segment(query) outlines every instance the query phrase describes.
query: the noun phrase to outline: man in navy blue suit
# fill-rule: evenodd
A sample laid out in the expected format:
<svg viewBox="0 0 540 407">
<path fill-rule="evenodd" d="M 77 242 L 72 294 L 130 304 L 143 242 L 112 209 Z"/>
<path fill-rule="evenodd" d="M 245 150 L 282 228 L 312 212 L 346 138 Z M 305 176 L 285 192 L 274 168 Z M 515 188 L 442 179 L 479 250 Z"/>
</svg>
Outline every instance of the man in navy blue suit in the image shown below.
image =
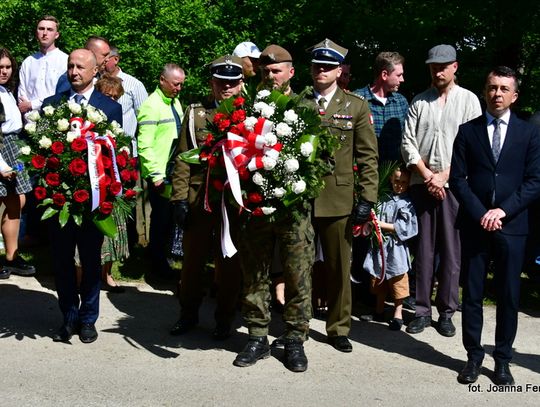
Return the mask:
<svg viewBox="0 0 540 407">
<path fill-rule="evenodd" d="M 64 318 L 63 325 L 53 336 L 53 340 L 59 342 L 68 342 L 74 334 L 78 333 L 80 340 L 84 343 L 94 342 L 98 336 L 95 325 L 99 312 L 99 297 L 101 282 L 101 266 L 100 255 L 103 235 L 96 227 L 91 220 L 86 219 L 78 227 L 71 218 L 62 229 L 55 216 L 49 223 L 50 229 L 55 279 L 60 309 Z M 74 50 L 69 56 L 67 71 L 68 79 L 71 85 L 70 89 L 56 94 L 44 100 L 43 106 L 51 105 L 55 106 L 67 101 L 73 101 L 85 105 L 90 105 L 103 111 L 106 115 L 109 122 L 115 121 L 122 125 L 122 110 L 121 105 L 94 89 L 94 77 L 98 70 L 96 57 L 91 51 L 84 49 Z M 77 245 L 83 270 L 80 286 L 77 287 L 74 258 L 74 253 Z"/>
<path fill-rule="evenodd" d="M 479 375 L 485 352 L 481 344 L 481 336 L 483 321 L 482 305 L 487 271 L 490 260 L 494 262 L 494 278 L 497 304 L 494 358 L 495 362 L 493 381 L 498 385 L 512 385 L 514 381 L 509 366 L 512 355 L 512 345 L 516 335 L 520 289 L 520 277 L 528 228 L 527 207 L 540 196 L 540 134 L 537 128 L 519 119 L 509 109 L 518 97 L 518 86 L 515 72 L 508 67 L 497 67 L 487 75 L 485 90 L 486 112 L 481 116 L 461 126 L 454 143 L 449 186 L 460 204 L 457 226 L 461 229 L 463 290 L 462 321 L 463 343 L 467 353 L 468 362 L 458 376 L 458 381 L 465 384 L 475 382 Z"/>
</svg>

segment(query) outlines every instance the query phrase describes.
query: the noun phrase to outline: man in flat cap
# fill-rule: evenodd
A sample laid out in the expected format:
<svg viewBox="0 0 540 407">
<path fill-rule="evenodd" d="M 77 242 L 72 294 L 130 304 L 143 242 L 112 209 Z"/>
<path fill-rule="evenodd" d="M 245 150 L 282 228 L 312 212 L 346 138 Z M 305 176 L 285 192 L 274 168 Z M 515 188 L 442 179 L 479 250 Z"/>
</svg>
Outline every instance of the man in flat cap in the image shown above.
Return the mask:
<svg viewBox="0 0 540 407">
<path fill-rule="evenodd" d="M 179 297 L 181 308 L 179 319 L 170 332 L 173 335 L 183 335 L 198 325 L 199 309 L 203 295 L 203 279 L 207 258 L 212 248 L 215 257 L 216 275 L 218 284 L 217 301 L 215 314 L 216 326 L 213 335 L 215 339 L 225 339 L 230 336 L 232 323 L 241 286 L 241 272 L 238 255 L 228 258 L 223 257 L 219 243 L 221 218 L 217 209 L 210 213 L 204 210 L 204 203 L 206 187 L 206 171 L 199 165 L 190 165 L 177 156 L 172 178 L 173 191 L 170 199 L 172 204 L 174 221 L 184 229 L 183 244 L 184 254 L 179 291 Z M 210 65 L 211 79 L 210 78 L 211 96 L 206 102 L 190 105 L 186 112 L 182 128 L 178 149 L 180 153 L 196 148 L 204 144 L 208 134 L 207 123 L 212 120 L 216 109 L 221 101 L 239 94 L 243 85 L 242 60 L 234 56 L 226 55 L 213 61 Z M 233 239 L 236 229 L 235 218 L 230 216 Z"/>
<path fill-rule="evenodd" d="M 352 352 L 352 346 L 348 339 L 351 323 L 351 311 L 352 305 L 350 279 L 350 269 L 352 234 L 352 224 L 364 224 L 369 219 L 371 209 L 377 200 L 378 173 L 377 168 L 377 142 L 370 116 L 369 104 L 361 97 L 341 90 L 337 85 L 337 80 L 341 74 L 341 66 L 347 53 L 346 49 L 327 39 L 312 47 L 311 51 L 312 59 L 311 71 L 313 82 L 313 92 L 310 96 L 311 103 L 315 104 L 321 116 L 323 126 L 339 139 L 341 146 L 335 154 L 335 167 L 333 172 L 324 178 L 325 188 L 314 202 L 314 225 L 320 239 L 326 274 L 328 311 L 326 327 L 329 343 L 338 350 L 344 352 Z M 353 196 L 354 182 L 353 163 L 357 164 L 360 181 L 360 201 L 357 207 L 353 207 Z"/>
<path fill-rule="evenodd" d="M 287 95 L 292 95 L 292 90 L 290 86 L 290 81 L 295 72 L 293 65 L 292 55 L 285 49 L 278 45 L 272 44 L 265 48 L 261 53 L 259 62 L 262 75 L 262 81 L 261 85 L 264 87 L 276 89 Z"/>
<path fill-rule="evenodd" d="M 431 75 L 432 86 L 414 98 L 409 108 L 405 124 L 401 149 L 404 161 L 412 171 L 410 191 L 410 195 L 418 217 L 418 243 L 415 256 L 416 290 L 416 315 L 406 328 L 407 332 L 414 334 L 422 332 L 425 327 L 431 326 L 431 298 L 436 267 L 438 284 L 435 302 L 439 313 L 439 319 L 436 328 L 441 335 L 448 337 L 455 336 L 455 328 L 451 319 L 457 308 L 460 270 L 460 243 L 458 231 L 455 226 L 458 209 L 458 203 L 453 194 L 448 188 L 453 143 L 460 125 L 479 116 L 481 112 L 479 100 L 473 93 L 457 85 L 454 78 L 458 67 L 455 48 L 444 44 L 430 48 L 427 61 Z"/>
<path fill-rule="evenodd" d="M 249 78 L 256 75 L 259 65 L 259 60 L 261 53 L 257 45 L 252 42 L 242 42 L 236 46 L 234 50 L 232 55 L 238 57 L 242 59 L 242 65 L 244 78 L 248 79 Z"/>
<path fill-rule="evenodd" d="M 239 240 L 239 247 L 243 273 L 243 302 L 242 313 L 248 327 L 249 337 L 246 345 L 233 362 L 234 366 L 245 367 L 253 365 L 259 360 L 270 356 L 270 348 L 267 336 L 271 320 L 270 299 L 270 273 L 277 262 L 282 267 L 285 286 L 285 303 L 283 309 L 283 320 L 286 326 L 284 334 L 279 338 L 284 347 L 284 366 L 294 372 L 304 372 L 309 367 L 303 344 L 309 333 L 309 322 L 312 316 L 311 301 L 311 268 L 314 261 L 315 248 L 310 203 L 304 203 L 303 207 L 298 207 L 294 217 L 291 213 L 272 222 L 256 216 L 251 217 L 242 228 Z M 290 92 L 289 80 L 294 73 L 291 54 L 280 46 L 271 45 L 261 53 L 261 63 L 264 77 L 273 82 L 269 85 L 277 90 Z M 279 256 L 274 256 L 276 247 L 279 248 Z"/>
</svg>

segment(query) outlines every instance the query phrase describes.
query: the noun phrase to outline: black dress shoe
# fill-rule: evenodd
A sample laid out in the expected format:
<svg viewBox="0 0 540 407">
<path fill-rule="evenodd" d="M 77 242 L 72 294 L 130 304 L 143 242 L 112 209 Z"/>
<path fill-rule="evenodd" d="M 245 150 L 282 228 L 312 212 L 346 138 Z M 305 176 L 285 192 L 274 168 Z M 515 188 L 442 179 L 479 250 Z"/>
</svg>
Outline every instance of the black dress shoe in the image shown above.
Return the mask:
<svg viewBox="0 0 540 407">
<path fill-rule="evenodd" d="M 270 348 L 284 349 L 285 345 L 285 334 L 282 335 L 273 340 L 270 346 L 272 347 Z"/>
<path fill-rule="evenodd" d="M 470 384 L 476 382 L 480 374 L 481 368 L 481 363 L 470 360 L 468 360 L 466 364 L 462 370 L 459 374 L 457 378 L 458 382 L 464 384 Z"/>
<path fill-rule="evenodd" d="M 246 367 L 254 365 L 259 359 L 264 359 L 270 357 L 270 347 L 266 336 L 250 336 L 246 345 L 243 350 L 239 353 L 233 363 L 233 365 L 240 367 Z"/>
<path fill-rule="evenodd" d="M 35 267 L 27 262 L 21 257 L 17 256 L 16 258 L 10 261 L 6 260 L 5 264 L 3 267 L 4 270 L 8 270 L 12 274 L 22 276 L 33 276 L 36 272 Z"/>
<path fill-rule="evenodd" d="M 286 338 L 285 341 L 285 345 L 284 364 L 286 368 L 294 372 L 303 372 L 307 370 L 308 362 L 307 358 L 304 351 L 303 343 L 301 340 L 291 339 Z"/>
<path fill-rule="evenodd" d="M 510 368 L 508 362 L 499 362 L 495 361 L 495 367 L 493 381 L 496 385 L 514 385 L 514 379 L 511 373 Z"/>
<path fill-rule="evenodd" d="M 406 332 L 413 334 L 420 333 L 424 330 L 424 328 L 431 326 L 431 316 L 419 316 L 421 317 L 417 317 L 411 321 L 408 325 L 406 329 Z"/>
<path fill-rule="evenodd" d="M 67 342 L 71 339 L 73 335 L 77 333 L 77 329 L 75 325 L 71 324 L 65 324 L 54 334 L 53 334 L 52 338 L 54 342 Z"/>
<path fill-rule="evenodd" d="M 436 328 L 439 334 L 446 337 L 452 337 L 456 334 L 456 329 L 450 318 L 441 316 L 438 321 L 437 326 Z"/>
<path fill-rule="evenodd" d="M 334 347 L 337 351 L 348 353 L 352 352 L 353 348 L 352 345 L 346 336 L 330 336 L 332 337 L 328 337 L 328 343 Z"/>
<path fill-rule="evenodd" d="M 94 342 L 97 338 L 98 334 L 95 328 L 94 324 L 90 324 L 85 323 L 81 324 L 79 335 L 79 339 L 84 343 L 90 343 Z"/>
<path fill-rule="evenodd" d="M 198 321 L 196 320 L 184 319 L 180 318 L 176 323 L 170 330 L 170 334 L 174 336 L 184 335 L 198 325 Z"/>
<path fill-rule="evenodd" d="M 2 268 L 0 271 L 0 279 L 8 279 L 10 277 L 11 271 L 10 271 L 6 269 Z"/>
<path fill-rule="evenodd" d="M 416 302 L 414 297 L 410 296 L 409 296 L 404 299 L 403 300 L 403 306 L 404 308 L 409 310 L 414 311 L 416 310 Z"/>
</svg>

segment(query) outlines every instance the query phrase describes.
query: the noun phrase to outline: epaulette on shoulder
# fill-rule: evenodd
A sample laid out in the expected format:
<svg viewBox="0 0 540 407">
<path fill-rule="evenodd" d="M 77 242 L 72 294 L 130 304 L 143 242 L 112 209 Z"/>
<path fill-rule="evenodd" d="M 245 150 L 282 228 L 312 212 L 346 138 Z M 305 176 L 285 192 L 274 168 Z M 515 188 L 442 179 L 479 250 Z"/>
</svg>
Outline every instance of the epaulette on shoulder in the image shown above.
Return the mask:
<svg viewBox="0 0 540 407">
<path fill-rule="evenodd" d="M 362 100 L 365 100 L 365 97 L 363 96 L 348 90 L 344 90 L 344 91 L 347 95 L 355 97 Z"/>
<path fill-rule="evenodd" d="M 194 104 L 190 104 L 190 108 L 193 109 L 197 108 L 204 107 L 202 103 L 192 103 Z"/>
</svg>

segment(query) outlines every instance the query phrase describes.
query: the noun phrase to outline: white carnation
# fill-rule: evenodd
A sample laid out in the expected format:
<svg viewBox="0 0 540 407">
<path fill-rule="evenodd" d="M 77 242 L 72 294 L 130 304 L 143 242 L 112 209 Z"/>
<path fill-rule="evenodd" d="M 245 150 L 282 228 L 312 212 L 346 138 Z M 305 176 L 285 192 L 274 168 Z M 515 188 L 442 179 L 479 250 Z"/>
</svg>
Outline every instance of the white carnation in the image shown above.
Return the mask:
<svg viewBox="0 0 540 407">
<path fill-rule="evenodd" d="M 40 119 L 40 115 L 38 111 L 37 110 L 33 110 L 27 114 L 26 117 L 29 120 L 35 122 Z"/>
<path fill-rule="evenodd" d="M 264 135 L 265 145 L 268 146 L 272 147 L 273 146 L 278 142 L 277 137 L 274 133 L 270 132 Z"/>
<path fill-rule="evenodd" d="M 244 122 L 244 124 L 247 130 L 252 131 L 253 131 L 255 126 L 257 123 L 257 118 L 250 116 L 249 118 L 248 116 Z"/>
<path fill-rule="evenodd" d="M 78 104 L 72 101 L 70 102 L 68 102 L 68 107 L 70 111 L 74 114 L 80 114 L 82 111 L 81 105 Z"/>
<path fill-rule="evenodd" d="M 52 144 L 52 142 L 50 138 L 43 136 L 39 141 L 39 143 L 40 147 L 45 148 L 50 148 L 50 147 Z"/>
<path fill-rule="evenodd" d="M 260 113 L 262 117 L 269 118 L 274 114 L 275 110 L 273 106 L 268 104 L 264 102 L 258 102 L 254 104 L 254 110 Z"/>
<path fill-rule="evenodd" d="M 70 124 L 68 120 L 64 118 L 57 120 L 57 129 L 60 131 L 66 131 L 70 128 Z"/>
<path fill-rule="evenodd" d="M 277 161 L 273 158 L 267 156 L 263 156 L 262 161 L 263 165 L 265 170 L 273 170 L 277 163 Z"/>
<path fill-rule="evenodd" d="M 50 106 L 45 106 L 43 109 L 45 116 L 51 116 L 53 115 L 55 110 L 54 107 L 49 105 Z"/>
<path fill-rule="evenodd" d="M 305 157 L 309 157 L 313 151 L 313 145 L 309 142 L 305 142 L 300 145 L 300 151 L 301 155 Z"/>
<path fill-rule="evenodd" d="M 28 122 L 24 127 L 27 133 L 32 134 L 36 132 L 36 124 L 33 122 Z"/>
<path fill-rule="evenodd" d="M 274 189 L 273 193 L 275 198 L 281 198 L 285 195 L 286 191 L 284 188 L 278 187 Z"/>
<path fill-rule="evenodd" d="M 289 124 L 293 124 L 297 122 L 298 118 L 298 116 L 294 110 L 288 110 L 284 112 L 284 121 Z"/>
<path fill-rule="evenodd" d="M 260 186 L 263 185 L 264 181 L 264 177 L 258 172 L 255 172 L 252 177 L 252 181 L 255 182 L 253 183 Z"/>
<path fill-rule="evenodd" d="M 292 173 L 296 172 L 299 168 L 299 163 L 297 159 L 293 158 L 289 159 L 287 159 L 284 164 L 286 172 Z"/>
<path fill-rule="evenodd" d="M 288 124 L 284 123 L 278 123 L 275 129 L 276 134 L 280 137 L 286 137 L 291 135 L 292 134 L 292 130 Z"/>
<path fill-rule="evenodd" d="M 271 92 L 268 90 L 264 89 L 260 91 L 259 91 L 256 96 L 256 99 L 263 99 L 269 96 Z"/>
<path fill-rule="evenodd" d="M 304 192 L 306 188 L 306 184 L 305 181 L 301 180 L 294 182 L 292 186 L 293 192 L 296 194 L 300 194 Z"/>
<path fill-rule="evenodd" d="M 276 211 L 276 208 L 272 207 L 261 207 L 261 209 L 264 215 L 269 215 Z"/>
<path fill-rule="evenodd" d="M 20 152 L 24 155 L 29 155 L 31 153 L 31 149 L 30 146 L 26 145 L 20 148 Z"/>
<path fill-rule="evenodd" d="M 80 136 L 80 133 L 79 133 L 75 131 L 68 131 L 66 135 L 66 141 L 70 143 L 75 139 Z"/>
</svg>

